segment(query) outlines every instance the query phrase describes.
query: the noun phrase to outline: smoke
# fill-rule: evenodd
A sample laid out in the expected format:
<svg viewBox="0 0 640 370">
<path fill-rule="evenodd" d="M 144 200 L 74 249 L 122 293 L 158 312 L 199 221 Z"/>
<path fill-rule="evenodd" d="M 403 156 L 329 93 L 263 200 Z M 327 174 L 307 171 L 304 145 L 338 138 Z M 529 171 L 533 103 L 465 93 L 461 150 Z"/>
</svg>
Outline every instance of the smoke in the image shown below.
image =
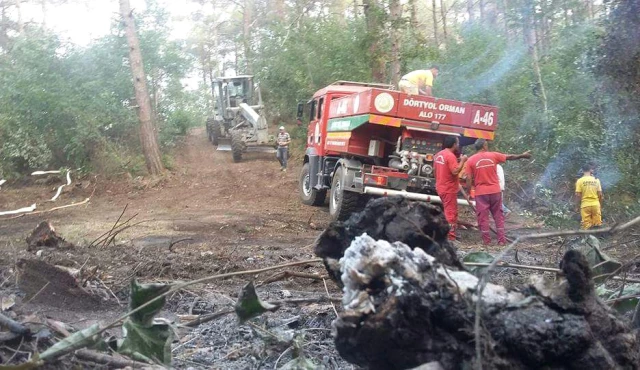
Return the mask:
<svg viewBox="0 0 640 370">
<path fill-rule="evenodd" d="M 520 62 L 526 54 L 526 49 L 522 47 L 514 47 L 503 51 L 499 59 L 492 65 L 484 71 L 476 75 L 475 78 L 469 79 L 465 84 L 467 88 L 463 91 L 460 97 L 461 100 L 469 100 L 483 92 L 489 90 L 502 81 L 504 77 L 510 73 Z"/>
</svg>

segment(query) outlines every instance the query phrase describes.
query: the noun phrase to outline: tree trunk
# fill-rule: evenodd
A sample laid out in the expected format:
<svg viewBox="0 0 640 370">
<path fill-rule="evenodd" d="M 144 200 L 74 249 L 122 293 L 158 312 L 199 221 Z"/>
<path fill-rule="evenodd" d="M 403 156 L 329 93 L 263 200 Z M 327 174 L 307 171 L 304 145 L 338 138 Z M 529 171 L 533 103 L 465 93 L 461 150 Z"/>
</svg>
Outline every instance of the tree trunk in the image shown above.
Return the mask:
<svg viewBox="0 0 640 370">
<path fill-rule="evenodd" d="M 418 27 L 418 13 L 417 9 L 416 0 L 409 0 L 408 3 L 409 10 L 410 16 L 410 25 L 412 29 L 412 31 L 416 31 Z"/>
<path fill-rule="evenodd" d="M 386 80 L 384 51 L 381 45 L 382 41 L 381 29 L 385 23 L 382 9 L 379 6 L 377 0 L 363 0 L 363 6 L 367 32 L 369 43 L 369 53 L 372 78 L 374 82 L 385 82 Z"/>
<path fill-rule="evenodd" d="M 152 175 L 157 175 L 163 172 L 164 168 L 161 159 L 157 138 L 157 134 L 152 117 L 151 103 L 147 87 L 146 79 L 138 37 L 136 33 L 135 23 L 130 6 L 129 0 L 119 0 L 121 17 L 125 25 L 125 29 L 127 41 L 129 48 L 129 63 L 131 68 L 136 99 L 138 107 L 138 115 L 140 123 L 140 138 L 145 159 L 148 171 Z"/>
<path fill-rule="evenodd" d="M 22 15 L 21 0 L 14 0 L 14 4 L 16 8 L 17 18 L 18 32 L 21 34 L 25 33 L 24 32 L 24 23 L 22 17 Z"/>
<path fill-rule="evenodd" d="M 532 66 L 536 82 L 536 89 L 535 94 L 540 98 L 544 113 L 546 117 L 548 110 L 548 105 L 546 93 L 541 74 L 541 71 L 539 63 L 539 56 L 536 35 L 535 24 L 533 18 L 534 9 L 527 7 L 523 13 L 523 31 L 529 54 L 532 60 Z"/>
<path fill-rule="evenodd" d="M 508 40 L 510 36 L 510 32 L 508 18 L 508 7 L 509 5 L 508 0 L 502 0 L 502 5 L 503 9 L 502 10 L 503 21 L 504 33 Z"/>
<path fill-rule="evenodd" d="M 417 0 L 408 0 L 407 5 L 409 12 L 409 23 L 411 32 L 418 44 L 423 44 L 425 41 L 425 36 L 418 17 L 419 17 L 417 4 Z"/>
<path fill-rule="evenodd" d="M 391 50 L 392 57 L 391 66 L 391 83 L 397 86 L 398 83 L 401 77 L 401 67 L 400 54 L 402 33 L 404 28 L 402 17 L 402 5 L 400 0 L 390 0 L 389 5 L 390 16 Z"/>
<path fill-rule="evenodd" d="M 595 16 L 595 5 L 593 0 L 586 0 L 586 6 L 588 18 L 589 20 L 593 20 Z"/>
<path fill-rule="evenodd" d="M 545 0 L 539 1 L 541 11 L 541 15 L 539 23 L 539 27 L 536 28 L 540 30 L 537 32 L 538 38 L 538 43 L 539 49 L 545 54 L 549 47 L 548 37 L 549 33 L 548 32 L 548 17 L 547 15 L 549 11 L 549 6 Z"/>
<path fill-rule="evenodd" d="M 469 21 L 473 21 L 474 19 L 473 4 L 473 0 L 467 0 L 466 5 L 467 3 L 467 9 L 469 20 Z"/>
<path fill-rule="evenodd" d="M 47 13 L 48 13 L 46 4 L 47 0 L 41 0 L 42 21 L 42 27 L 45 28 L 46 28 Z"/>
<path fill-rule="evenodd" d="M 198 48 L 199 58 L 202 70 L 202 75 L 204 87 L 208 85 L 207 68 L 207 63 L 205 53 L 204 40 L 200 39 L 199 42 Z"/>
<path fill-rule="evenodd" d="M 246 74 L 253 74 L 252 65 L 252 60 L 251 37 L 251 31 L 253 20 L 253 10 L 254 4 L 253 0 L 244 0 L 243 19 L 243 40 Z"/>
<path fill-rule="evenodd" d="M 437 9 L 437 4 L 436 0 L 432 0 L 432 14 L 433 26 L 434 38 L 435 46 L 438 47 L 440 43 L 439 44 L 438 31 L 437 12 L 436 7 Z"/>
<path fill-rule="evenodd" d="M 1 4 L 2 6 L 0 10 L 1 12 L 0 17 L 1 15 L 0 24 L 0 48 L 5 51 L 9 48 L 9 44 L 8 29 L 9 29 L 8 24 L 9 20 L 6 14 L 7 10 L 5 5 Z"/>
<path fill-rule="evenodd" d="M 484 0 L 478 0 L 479 6 L 479 17 L 481 22 L 483 22 L 485 19 L 485 5 Z"/>
<path fill-rule="evenodd" d="M 284 22 L 286 17 L 285 10 L 285 4 L 284 0 L 272 0 L 272 12 L 275 13 L 272 18 L 280 22 Z"/>
<path fill-rule="evenodd" d="M 570 23 L 569 8 L 569 4 L 568 0 L 564 0 L 566 1 L 563 1 L 563 10 L 564 26 L 566 27 L 570 26 L 571 21 Z"/>
<path fill-rule="evenodd" d="M 447 10 L 445 0 L 440 0 L 440 4 L 441 16 L 443 32 L 444 43 L 446 44 L 448 39 L 447 24 Z"/>
<path fill-rule="evenodd" d="M 346 27 L 347 25 L 347 20 L 345 16 L 346 6 L 346 2 L 339 0 L 332 0 L 329 5 L 329 12 L 331 16 L 336 18 L 340 25 Z"/>
</svg>

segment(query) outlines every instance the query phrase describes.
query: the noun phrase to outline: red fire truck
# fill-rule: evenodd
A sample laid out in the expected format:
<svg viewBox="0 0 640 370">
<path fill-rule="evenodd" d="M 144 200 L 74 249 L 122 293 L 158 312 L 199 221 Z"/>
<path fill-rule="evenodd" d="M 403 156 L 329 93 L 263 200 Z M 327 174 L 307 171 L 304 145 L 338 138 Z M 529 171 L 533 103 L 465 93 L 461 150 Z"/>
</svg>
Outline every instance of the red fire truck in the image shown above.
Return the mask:
<svg viewBox="0 0 640 370">
<path fill-rule="evenodd" d="M 308 127 L 307 146 L 299 182 L 299 191 L 302 202 L 308 205 L 323 205 L 329 191 L 329 212 L 333 219 L 344 220 L 352 213 L 360 210 L 371 196 L 385 196 L 400 195 L 409 199 L 440 203 L 440 198 L 436 196 L 433 165 L 434 155 L 441 150 L 444 137 L 448 135 L 458 136 L 462 145 L 470 144 L 478 138 L 493 139 L 497 123 L 498 107 L 423 96 L 410 95 L 395 91 L 388 85 L 339 81 L 316 92 L 308 104 L 310 121 Z M 298 104 L 298 119 L 304 115 L 304 104 Z M 457 203 L 467 205 L 467 200 L 459 199 Z"/>
</svg>

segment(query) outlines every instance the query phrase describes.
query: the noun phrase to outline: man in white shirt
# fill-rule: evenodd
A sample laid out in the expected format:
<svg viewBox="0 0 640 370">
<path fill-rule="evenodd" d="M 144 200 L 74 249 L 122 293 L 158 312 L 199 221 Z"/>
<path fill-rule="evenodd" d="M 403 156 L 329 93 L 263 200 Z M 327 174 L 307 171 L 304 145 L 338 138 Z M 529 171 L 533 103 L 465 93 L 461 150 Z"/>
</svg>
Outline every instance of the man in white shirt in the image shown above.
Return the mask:
<svg viewBox="0 0 640 370">
<path fill-rule="evenodd" d="M 505 187 L 505 180 L 504 171 L 501 165 L 497 163 L 496 168 L 496 169 L 499 181 L 500 187 L 501 192 L 504 193 Z M 509 215 L 511 212 L 504 204 L 504 195 L 502 194 L 503 203 L 502 204 L 502 210 L 505 217 Z"/>
<path fill-rule="evenodd" d="M 287 168 L 288 152 L 288 146 L 291 142 L 290 135 L 286 131 L 284 126 L 279 126 L 279 132 L 277 136 L 277 144 L 278 146 L 276 155 L 281 165 L 281 171 L 286 172 Z"/>
</svg>

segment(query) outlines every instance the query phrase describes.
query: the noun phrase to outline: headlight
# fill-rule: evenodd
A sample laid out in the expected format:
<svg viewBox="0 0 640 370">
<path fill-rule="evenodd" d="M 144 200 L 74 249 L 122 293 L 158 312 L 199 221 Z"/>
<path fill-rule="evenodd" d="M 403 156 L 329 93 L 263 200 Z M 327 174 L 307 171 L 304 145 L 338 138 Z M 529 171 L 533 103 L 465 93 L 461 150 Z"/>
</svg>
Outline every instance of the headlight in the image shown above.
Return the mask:
<svg viewBox="0 0 640 370">
<path fill-rule="evenodd" d="M 421 173 L 425 175 L 431 175 L 433 172 L 433 168 L 432 166 L 428 164 L 424 164 L 421 169 Z"/>
</svg>

